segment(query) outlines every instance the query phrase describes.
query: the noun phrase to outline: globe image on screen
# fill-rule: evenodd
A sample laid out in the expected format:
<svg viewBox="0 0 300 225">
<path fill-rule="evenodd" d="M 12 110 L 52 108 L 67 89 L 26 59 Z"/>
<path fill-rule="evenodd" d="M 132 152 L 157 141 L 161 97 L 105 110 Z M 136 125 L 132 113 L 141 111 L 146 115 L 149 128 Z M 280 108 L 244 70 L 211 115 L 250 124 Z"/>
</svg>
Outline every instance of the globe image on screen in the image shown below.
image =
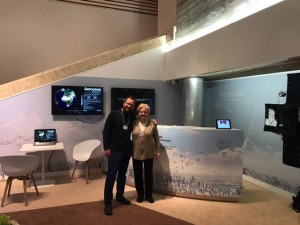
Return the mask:
<svg viewBox="0 0 300 225">
<path fill-rule="evenodd" d="M 62 88 L 58 90 L 57 90 L 54 97 L 55 98 L 55 102 L 59 109 L 60 108 L 66 109 L 71 107 L 75 104 L 76 100 L 76 95 L 74 91 L 68 88 Z"/>
</svg>

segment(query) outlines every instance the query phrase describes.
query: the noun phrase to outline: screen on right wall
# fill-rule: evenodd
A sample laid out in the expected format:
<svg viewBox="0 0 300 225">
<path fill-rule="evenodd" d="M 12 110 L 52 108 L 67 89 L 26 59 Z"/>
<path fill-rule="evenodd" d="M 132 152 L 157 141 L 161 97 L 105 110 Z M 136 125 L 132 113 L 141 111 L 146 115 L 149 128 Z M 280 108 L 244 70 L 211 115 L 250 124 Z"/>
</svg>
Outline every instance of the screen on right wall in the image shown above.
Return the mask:
<svg viewBox="0 0 300 225">
<path fill-rule="evenodd" d="M 134 97 L 136 101 L 135 108 L 135 113 L 137 106 L 141 103 L 145 103 L 149 105 L 150 109 L 150 114 L 155 114 L 155 89 L 132 88 L 118 88 L 112 87 L 111 90 L 111 110 L 117 110 L 121 108 L 122 108 L 124 99 L 129 96 L 133 96 Z"/>
</svg>

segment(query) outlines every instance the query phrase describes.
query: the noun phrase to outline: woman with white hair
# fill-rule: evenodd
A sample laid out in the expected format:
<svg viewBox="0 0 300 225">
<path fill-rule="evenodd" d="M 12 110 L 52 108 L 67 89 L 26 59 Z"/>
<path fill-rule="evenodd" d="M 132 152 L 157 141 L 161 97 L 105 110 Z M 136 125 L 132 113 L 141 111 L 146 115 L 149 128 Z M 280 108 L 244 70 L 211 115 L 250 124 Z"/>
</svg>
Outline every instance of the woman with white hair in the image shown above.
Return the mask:
<svg viewBox="0 0 300 225">
<path fill-rule="evenodd" d="M 150 108 L 148 104 L 141 103 L 137 108 L 138 118 L 134 121 L 133 126 L 132 138 L 133 144 L 133 154 L 132 158 L 136 190 L 138 195 L 137 202 L 141 203 L 145 198 L 149 203 L 154 203 L 154 200 L 152 196 L 153 184 L 153 162 L 154 156 L 157 160 L 160 155 L 160 146 L 158 130 L 157 131 L 156 123 L 151 122 L 149 118 Z M 142 176 L 144 171 L 144 177 Z"/>
</svg>

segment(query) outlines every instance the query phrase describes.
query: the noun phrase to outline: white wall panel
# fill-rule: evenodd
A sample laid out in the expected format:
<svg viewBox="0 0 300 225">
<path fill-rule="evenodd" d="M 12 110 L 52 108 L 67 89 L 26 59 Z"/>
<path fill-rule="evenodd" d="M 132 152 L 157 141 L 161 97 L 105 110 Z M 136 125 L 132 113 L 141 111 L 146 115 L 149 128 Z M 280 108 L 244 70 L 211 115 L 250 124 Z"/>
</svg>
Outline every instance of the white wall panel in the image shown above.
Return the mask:
<svg viewBox="0 0 300 225">
<path fill-rule="evenodd" d="M 240 68 L 285 60 L 291 57 L 295 57 L 300 55 L 300 26 L 298 22 L 300 19 L 300 1 L 296 0 L 287 0 L 278 4 L 212 33 L 206 36 L 171 51 L 166 54 L 166 73 L 163 80 L 170 80 L 188 77 L 192 75 L 210 73 L 231 69 Z"/>
<path fill-rule="evenodd" d="M 165 54 L 162 50 L 162 48 L 157 48 L 152 50 L 151 50 L 117 61 L 97 68 L 77 75 L 77 76 L 82 77 L 92 77 L 119 78 L 133 79 L 156 80 L 162 80 L 164 72 L 164 64 Z"/>
</svg>

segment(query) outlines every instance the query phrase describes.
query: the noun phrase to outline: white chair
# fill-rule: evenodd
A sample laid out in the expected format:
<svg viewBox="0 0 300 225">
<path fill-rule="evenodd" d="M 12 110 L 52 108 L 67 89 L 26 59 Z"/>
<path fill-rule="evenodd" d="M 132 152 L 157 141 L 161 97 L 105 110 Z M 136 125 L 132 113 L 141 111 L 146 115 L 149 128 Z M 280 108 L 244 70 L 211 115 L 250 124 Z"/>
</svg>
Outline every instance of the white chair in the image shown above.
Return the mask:
<svg viewBox="0 0 300 225">
<path fill-rule="evenodd" d="M 77 144 L 77 145 L 74 146 L 73 151 L 73 159 L 76 160 L 74 169 L 72 175 L 72 180 L 74 175 L 78 162 L 85 162 L 86 164 L 86 184 L 88 184 L 88 179 L 90 172 L 90 162 L 94 162 L 96 167 L 99 174 L 100 176 L 100 172 L 96 160 L 95 161 L 97 151 L 95 150 L 101 145 L 101 141 L 96 139 L 90 139 L 92 140 L 87 140 Z"/>
<path fill-rule="evenodd" d="M 39 194 L 33 174 L 33 171 L 38 168 L 39 162 L 39 157 L 31 155 L 12 155 L 10 156 L 4 156 L 0 157 L 0 163 L 2 171 L 4 175 L 8 176 L 4 192 L 2 199 L 1 207 L 3 207 L 5 201 L 6 195 L 6 193 L 9 198 L 13 179 L 14 180 L 15 179 L 23 180 L 24 197 L 25 205 L 26 206 L 28 205 L 27 200 L 27 189 L 26 180 L 30 179 L 32 182 L 35 188 L 37 195 L 39 195 Z"/>
</svg>

